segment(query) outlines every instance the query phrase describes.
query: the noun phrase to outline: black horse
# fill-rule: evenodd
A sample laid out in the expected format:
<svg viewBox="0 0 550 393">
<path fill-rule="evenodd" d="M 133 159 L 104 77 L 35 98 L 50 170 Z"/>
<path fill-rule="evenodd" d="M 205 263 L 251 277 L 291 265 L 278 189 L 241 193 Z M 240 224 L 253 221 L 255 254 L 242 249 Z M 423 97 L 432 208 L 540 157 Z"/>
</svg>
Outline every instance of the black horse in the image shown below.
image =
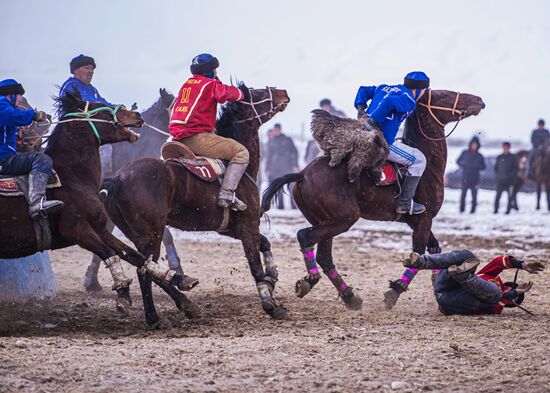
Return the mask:
<svg viewBox="0 0 550 393">
<path fill-rule="evenodd" d="M 141 134 L 140 139 L 130 147 L 125 144 L 112 144 L 112 160 L 109 172 L 103 174 L 103 178 L 110 177 L 123 166 L 129 162 L 144 157 L 150 157 L 159 158 L 161 146 L 167 141 L 169 135 L 158 131 L 163 131 L 167 132 L 170 116 L 170 109 L 175 99 L 173 95 L 169 93 L 163 88 L 159 90 L 160 96 L 155 103 L 141 114 L 145 124 L 140 130 Z M 84 286 L 88 292 L 98 292 L 103 290 L 98 280 L 98 271 L 101 264 L 101 259 L 95 254 L 87 269 L 84 280 Z M 163 243 L 166 249 L 166 255 L 170 268 L 183 275 L 180 260 L 173 242 L 173 238 L 168 228 L 164 228 Z M 112 232 L 114 225 L 109 221 L 108 227 Z"/>
</svg>

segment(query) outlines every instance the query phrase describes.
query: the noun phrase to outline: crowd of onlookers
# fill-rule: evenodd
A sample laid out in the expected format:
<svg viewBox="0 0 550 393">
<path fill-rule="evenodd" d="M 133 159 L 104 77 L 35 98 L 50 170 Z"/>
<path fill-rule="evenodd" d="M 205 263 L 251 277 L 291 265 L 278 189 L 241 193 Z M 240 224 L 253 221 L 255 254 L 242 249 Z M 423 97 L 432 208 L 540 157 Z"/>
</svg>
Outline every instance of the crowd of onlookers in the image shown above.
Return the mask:
<svg viewBox="0 0 550 393">
<path fill-rule="evenodd" d="M 462 189 L 460 201 L 460 213 L 466 211 L 466 197 L 469 190 L 471 193 L 472 199 L 470 212 L 475 213 L 477 205 L 477 193 L 480 183 L 480 172 L 486 169 L 485 159 L 479 151 L 480 147 L 480 142 L 477 137 L 473 137 L 468 146 L 459 156 L 457 163 L 462 170 Z M 503 193 L 508 193 L 508 202 L 505 214 L 509 214 L 514 207 L 515 200 L 512 196 L 512 189 L 518 177 L 520 168 L 519 161 L 516 156 L 511 150 L 511 142 L 502 142 L 502 153 L 497 156 L 494 166 L 496 178 L 496 194 L 494 204 L 494 212 L 496 215 L 499 211 L 501 197 Z M 534 152 L 541 147 L 546 146 L 550 139 L 550 131 L 546 129 L 544 119 L 539 119 L 537 128 L 533 130 L 531 137 L 532 148 L 528 157 L 527 166 L 525 176 L 530 177 L 533 167 Z"/>
</svg>

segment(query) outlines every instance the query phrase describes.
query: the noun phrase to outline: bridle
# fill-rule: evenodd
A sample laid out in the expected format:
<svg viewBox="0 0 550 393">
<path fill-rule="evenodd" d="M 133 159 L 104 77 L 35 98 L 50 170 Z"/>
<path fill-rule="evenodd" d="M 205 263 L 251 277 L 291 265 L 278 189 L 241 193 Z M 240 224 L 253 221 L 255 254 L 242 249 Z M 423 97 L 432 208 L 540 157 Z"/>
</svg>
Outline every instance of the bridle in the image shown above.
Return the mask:
<svg viewBox="0 0 550 393">
<path fill-rule="evenodd" d="M 250 98 L 250 102 L 244 101 L 240 101 L 240 103 L 251 106 L 253 110 L 255 115 L 245 119 L 236 121 L 233 123 L 244 123 L 253 120 L 257 119 L 260 126 L 270 119 L 262 120 L 263 116 L 277 113 L 282 105 L 285 105 L 282 103 L 274 106 L 273 99 L 273 95 L 272 88 L 265 86 L 269 93 L 269 98 L 266 98 L 259 101 L 254 102 L 252 96 L 252 91 L 263 91 L 263 89 L 256 89 L 250 88 L 248 89 Z M 267 102 L 270 102 L 270 109 L 267 111 L 259 114 L 256 108 L 256 106 Z"/>
<path fill-rule="evenodd" d="M 421 132 L 424 137 L 429 140 L 434 141 L 439 141 L 447 139 L 455 130 L 460 122 L 465 116 L 465 112 L 461 110 L 457 109 L 460 93 L 456 91 L 456 96 L 453 107 L 451 108 L 431 105 L 432 90 L 428 88 L 428 100 L 427 104 L 420 102 L 416 103 L 419 105 L 427 108 L 430 115 L 440 126 L 444 128 L 445 124 L 439 120 L 437 116 L 433 113 L 432 109 L 446 111 L 450 111 L 454 116 L 455 114 L 458 116 L 457 121 L 454 127 L 448 134 L 443 137 L 439 138 L 433 138 L 426 135 L 421 126 L 420 121 L 417 115 L 417 121 Z"/>
</svg>

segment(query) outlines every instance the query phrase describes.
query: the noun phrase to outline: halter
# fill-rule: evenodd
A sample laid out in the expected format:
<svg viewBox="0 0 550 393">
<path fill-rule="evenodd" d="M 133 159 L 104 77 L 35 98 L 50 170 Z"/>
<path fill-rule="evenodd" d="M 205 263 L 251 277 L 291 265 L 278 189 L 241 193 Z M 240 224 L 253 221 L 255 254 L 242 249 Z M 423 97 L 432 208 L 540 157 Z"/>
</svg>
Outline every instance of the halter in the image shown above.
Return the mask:
<svg viewBox="0 0 550 393">
<path fill-rule="evenodd" d="M 238 120 L 233 123 L 243 123 L 252 120 L 257 119 L 261 125 L 265 123 L 262 119 L 262 115 L 263 116 L 276 113 L 278 110 L 279 105 L 275 106 L 274 107 L 273 100 L 272 88 L 266 87 L 269 93 L 269 97 L 259 101 L 254 102 L 252 98 L 252 92 L 255 90 L 263 90 L 261 89 L 254 89 L 250 88 L 248 89 L 250 98 L 250 102 L 242 101 L 240 103 L 251 106 L 255 114 L 255 116 L 250 117 L 243 120 Z M 261 114 L 259 114 L 255 106 L 267 102 L 271 102 L 271 108 L 267 111 Z"/>
<path fill-rule="evenodd" d="M 436 106 L 431 105 L 432 90 L 428 88 L 428 100 L 427 104 L 422 103 L 418 101 L 418 105 L 422 106 L 427 108 L 431 116 L 438 124 L 444 128 L 445 124 L 441 122 L 433 112 L 432 109 L 440 110 L 445 111 L 450 111 L 454 115 L 458 115 L 457 122 L 451 131 L 445 136 L 441 138 L 432 138 L 425 134 L 420 124 L 420 122 L 417 115 L 417 121 L 421 132 L 424 137 L 429 140 L 434 141 L 439 141 L 444 140 L 450 136 L 455 130 L 460 122 L 465 116 L 465 112 L 461 110 L 457 109 L 460 93 L 456 91 L 456 96 L 453 107 L 451 108 Z"/>
<path fill-rule="evenodd" d="M 122 103 L 117 105 L 113 108 L 109 107 L 102 107 L 98 108 L 88 111 L 90 101 L 86 101 L 85 107 L 82 112 L 71 113 L 65 114 L 65 117 L 76 117 L 76 119 L 71 119 L 59 121 L 58 120 L 57 124 L 76 121 L 86 121 L 91 127 L 99 143 L 101 144 L 101 138 L 94 123 L 95 122 L 99 122 L 112 124 L 116 127 L 120 126 L 116 115 L 117 111 L 123 107 Z M 93 116 L 102 111 L 108 111 L 112 116 L 114 120 L 93 119 Z"/>
</svg>

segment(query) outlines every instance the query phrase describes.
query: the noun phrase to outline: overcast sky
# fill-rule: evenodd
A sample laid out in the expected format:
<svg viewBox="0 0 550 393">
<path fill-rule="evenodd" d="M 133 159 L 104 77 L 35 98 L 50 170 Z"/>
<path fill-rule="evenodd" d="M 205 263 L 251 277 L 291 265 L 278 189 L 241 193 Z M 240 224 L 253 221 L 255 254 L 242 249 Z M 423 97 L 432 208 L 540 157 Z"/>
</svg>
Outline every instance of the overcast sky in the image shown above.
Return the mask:
<svg viewBox="0 0 550 393">
<path fill-rule="evenodd" d="M 488 105 L 479 117 L 466 120 L 456 133 L 465 139 L 481 129 L 492 138 L 527 138 L 539 117 L 550 119 L 550 22 L 550 2 L 546 1 L 385 1 L 237 1 L 183 1 L 99 0 L 82 2 L 59 0 L 8 1 L 0 0 L 2 20 L 0 78 L 15 78 L 24 85 L 31 104 L 51 111 L 51 96 L 69 76 L 69 60 L 80 53 L 94 57 L 97 65 L 93 83 L 107 100 L 128 104 L 137 101 L 142 110 L 158 98 L 158 88 L 163 87 L 175 93 L 188 76 L 190 60 L 198 53 L 209 52 L 220 58 L 220 78 L 229 84 L 229 76 L 236 77 L 255 87 L 270 85 L 287 89 L 292 100 L 286 112 L 277 117 L 287 132 L 297 135 L 304 129 L 308 133 L 309 113 L 324 96 L 331 98 L 335 106 L 354 116 L 353 102 L 358 86 L 385 83 L 401 83 L 405 72 L 422 69 L 430 76 L 433 88 L 456 90 L 480 95 Z"/>
</svg>

